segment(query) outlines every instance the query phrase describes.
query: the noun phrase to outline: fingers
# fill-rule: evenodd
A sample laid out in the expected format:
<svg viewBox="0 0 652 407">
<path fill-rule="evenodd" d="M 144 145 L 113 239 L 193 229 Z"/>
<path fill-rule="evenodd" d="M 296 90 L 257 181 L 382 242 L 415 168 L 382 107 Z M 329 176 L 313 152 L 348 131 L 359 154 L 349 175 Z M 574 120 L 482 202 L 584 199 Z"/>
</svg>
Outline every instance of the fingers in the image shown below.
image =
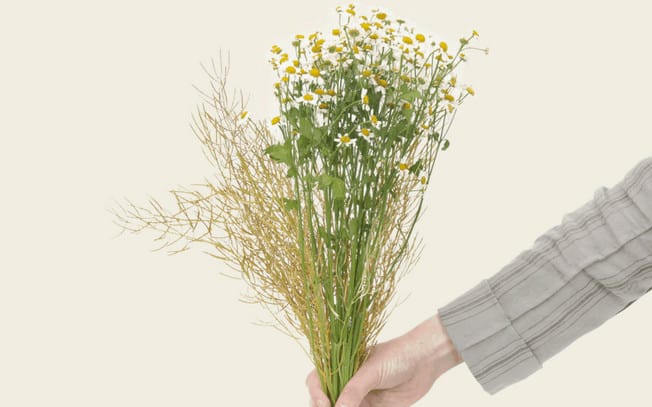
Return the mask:
<svg viewBox="0 0 652 407">
<path fill-rule="evenodd" d="M 357 372 L 345 386 L 337 400 L 335 407 L 360 407 L 363 400 L 371 390 L 375 389 L 378 383 L 378 372 L 368 364 L 363 364 Z"/>
<path fill-rule="evenodd" d="M 308 388 L 311 399 L 311 407 L 330 407 L 330 401 L 326 395 L 322 390 L 320 381 L 315 368 L 308 375 L 306 379 L 306 385 Z"/>
</svg>

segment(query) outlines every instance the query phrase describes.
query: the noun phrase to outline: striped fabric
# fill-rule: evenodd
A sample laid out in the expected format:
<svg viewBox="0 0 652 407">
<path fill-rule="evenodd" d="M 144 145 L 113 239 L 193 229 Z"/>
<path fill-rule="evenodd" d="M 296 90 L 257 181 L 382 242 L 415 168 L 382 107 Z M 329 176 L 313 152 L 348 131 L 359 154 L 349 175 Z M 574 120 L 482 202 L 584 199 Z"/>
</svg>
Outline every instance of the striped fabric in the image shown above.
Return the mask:
<svg viewBox="0 0 652 407">
<path fill-rule="evenodd" d="M 524 251 L 494 275 L 489 277 L 438 310 L 442 323 L 470 371 L 487 393 L 494 394 L 504 388 L 527 377 L 542 367 L 542 363 L 566 347 L 579 337 L 596 328 L 631 304 L 652 288 L 652 156 L 639 161 L 613 188 L 601 187 L 595 191 L 593 199 L 578 209 L 563 216 L 562 222 L 536 239 L 532 248 Z"/>
</svg>

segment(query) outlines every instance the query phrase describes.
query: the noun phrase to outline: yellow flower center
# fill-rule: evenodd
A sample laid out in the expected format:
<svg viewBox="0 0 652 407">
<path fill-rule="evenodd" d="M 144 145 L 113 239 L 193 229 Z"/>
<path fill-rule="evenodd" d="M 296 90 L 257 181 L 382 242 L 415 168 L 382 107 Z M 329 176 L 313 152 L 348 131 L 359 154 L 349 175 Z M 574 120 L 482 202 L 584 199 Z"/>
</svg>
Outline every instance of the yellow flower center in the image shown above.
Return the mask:
<svg viewBox="0 0 652 407">
<path fill-rule="evenodd" d="M 442 41 L 439 45 L 441 49 L 445 52 L 447 52 L 448 48 L 448 46 L 446 42 Z"/>
<path fill-rule="evenodd" d="M 370 130 L 366 128 L 362 128 L 360 132 L 364 135 L 367 136 L 371 135 L 370 134 Z"/>
<path fill-rule="evenodd" d="M 408 36 L 404 36 L 402 39 L 404 43 L 409 44 L 413 44 L 413 42 L 412 38 Z"/>
<path fill-rule="evenodd" d="M 422 43 L 425 42 L 426 39 L 424 35 L 420 33 L 417 33 L 415 37 L 417 41 Z"/>
<path fill-rule="evenodd" d="M 405 170 L 409 167 L 404 163 L 400 163 L 399 165 L 399 169 L 401 170 Z"/>
<path fill-rule="evenodd" d="M 376 16 L 379 20 L 383 20 L 387 18 L 387 14 L 385 13 L 377 13 Z"/>
<path fill-rule="evenodd" d="M 280 116 L 275 116 L 277 117 L 272 118 L 271 123 L 273 125 L 275 125 L 279 123 L 280 121 Z"/>
<path fill-rule="evenodd" d="M 340 141 L 344 143 L 348 143 L 352 140 L 351 139 L 347 134 L 340 136 Z"/>
<path fill-rule="evenodd" d="M 305 94 L 303 97 L 303 99 L 307 101 L 311 101 L 314 100 L 314 96 L 311 94 Z"/>
<path fill-rule="evenodd" d="M 286 72 L 292 74 L 296 73 L 296 70 L 294 66 L 289 66 L 286 68 Z"/>
<path fill-rule="evenodd" d="M 315 68 L 312 68 L 310 71 L 310 75 L 314 77 L 318 77 L 320 76 L 320 72 L 319 69 Z"/>
</svg>

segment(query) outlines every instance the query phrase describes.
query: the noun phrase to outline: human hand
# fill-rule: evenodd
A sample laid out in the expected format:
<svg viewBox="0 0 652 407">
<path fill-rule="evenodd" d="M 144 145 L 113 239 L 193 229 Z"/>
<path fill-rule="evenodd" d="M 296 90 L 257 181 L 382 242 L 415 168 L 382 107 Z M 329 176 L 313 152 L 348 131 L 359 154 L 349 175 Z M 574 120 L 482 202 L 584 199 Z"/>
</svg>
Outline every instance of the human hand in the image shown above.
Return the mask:
<svg viewBox="0 0 652 407">
<path fill-rule="evenodd" d="M 410 406 L 425 395 L 430 390 L 436 379 L 448 370 L 462 362 L 462 358 L 453 345 L 441 322 L 439 315 L 436 314 L 405 334 L 389 341 L 378 344 L 372 348 L 368 357 L 344 388 L 337 401 L 335 407 L 405 407 Z M 330 407 L 330 401 L 322 389 L 317 372 L 313 369 L 308 375 L 306 380 L 311 400 L 311 407 Z"/>
</svg>

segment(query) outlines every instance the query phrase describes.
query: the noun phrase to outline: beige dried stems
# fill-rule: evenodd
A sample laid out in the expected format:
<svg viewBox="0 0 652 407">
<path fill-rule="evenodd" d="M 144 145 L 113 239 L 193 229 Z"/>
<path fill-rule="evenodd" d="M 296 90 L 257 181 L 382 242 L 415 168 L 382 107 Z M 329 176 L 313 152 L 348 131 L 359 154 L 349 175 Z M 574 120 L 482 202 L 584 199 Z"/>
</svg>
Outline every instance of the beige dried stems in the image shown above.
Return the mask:
<svg viewBox="0 0 652 407">
<path fill-rule="evenodd" d="M 240 116 L 245 109 L 244 99 L 230 96 L 227 88 L 228 64 L 220 57 L 219 70 L 211 60 L 212 73 L 202 66 L 210 78 L 211 92 L 204 93 L 191 125 L 216 173 L 213 181 L 206 180 L 192 188 L 170 191 L 176 202 L 176 208 L 167 211 L 156 199 L 149 199 L 149 206 L 136 206 L 126 198 L 127 205 L 118 204 L 120 211 L 111 210 L 122 230 L 134 233 L 147 229 L 157 230 L 165 244 L 156 250 L 184 241 L 183 248 L 167 251 L 174 254 L 187 250 L 191 242 L 209 244 L 214 252 L 204 252 L 222 261 L 233 270 L 236 278 L 242 277 L 254 295 L 243 295 L 242 302 L 262 304 L 277 323 L 272 325 L 296 340 L 313 362 L 322 379 L 332 373 L 330 333 L 327 304 L 322 284 L 327 255 L 335 262 L 337 258 L 317 235 L 318 258 L 309 258 L 313 254 L 308 250 L 307 273 L 302 273 L 298 239 L 298 210 L 285 210 L 284 197 L 295 197 L 290 178 L 286 177 L 284 166 L 271 160 L 263 151 L 264 146 L 277 142 L 265 121 L 242 120 Z M 383 225 L 373 224 L 369 241 L 377 241 L 364 266 L 363 280 L 370 282 L 365 291 L 371 294 L 362 336 L 356 368 L 365 360 L 389 314 L 389 304 L 394 296 L 397 283 L 419 258 L 421 242 L 415 235 L 406 242 L 410 227 L 420 215 L 421 192 L 417 191 L 418 179 L 406 176 L 395 183 L 394 196 L 388 196 Z M 324 219 L 323 192 L 317 188 L 313 192 L 316 213 Z M 417 142 L 405 157 L 409 163 L 424 155 Z M 305 234 L 302 238 L 308 246 L 307 207 L 302 206 Z M 348 288 L 349 275 L 345 266 L 343 275 L 339 276 Z M 301 338 L 307 338 L 309 350 L 302 343 Z M 310 321 L 319 323 L 316 327 Z"/>
</svg>

